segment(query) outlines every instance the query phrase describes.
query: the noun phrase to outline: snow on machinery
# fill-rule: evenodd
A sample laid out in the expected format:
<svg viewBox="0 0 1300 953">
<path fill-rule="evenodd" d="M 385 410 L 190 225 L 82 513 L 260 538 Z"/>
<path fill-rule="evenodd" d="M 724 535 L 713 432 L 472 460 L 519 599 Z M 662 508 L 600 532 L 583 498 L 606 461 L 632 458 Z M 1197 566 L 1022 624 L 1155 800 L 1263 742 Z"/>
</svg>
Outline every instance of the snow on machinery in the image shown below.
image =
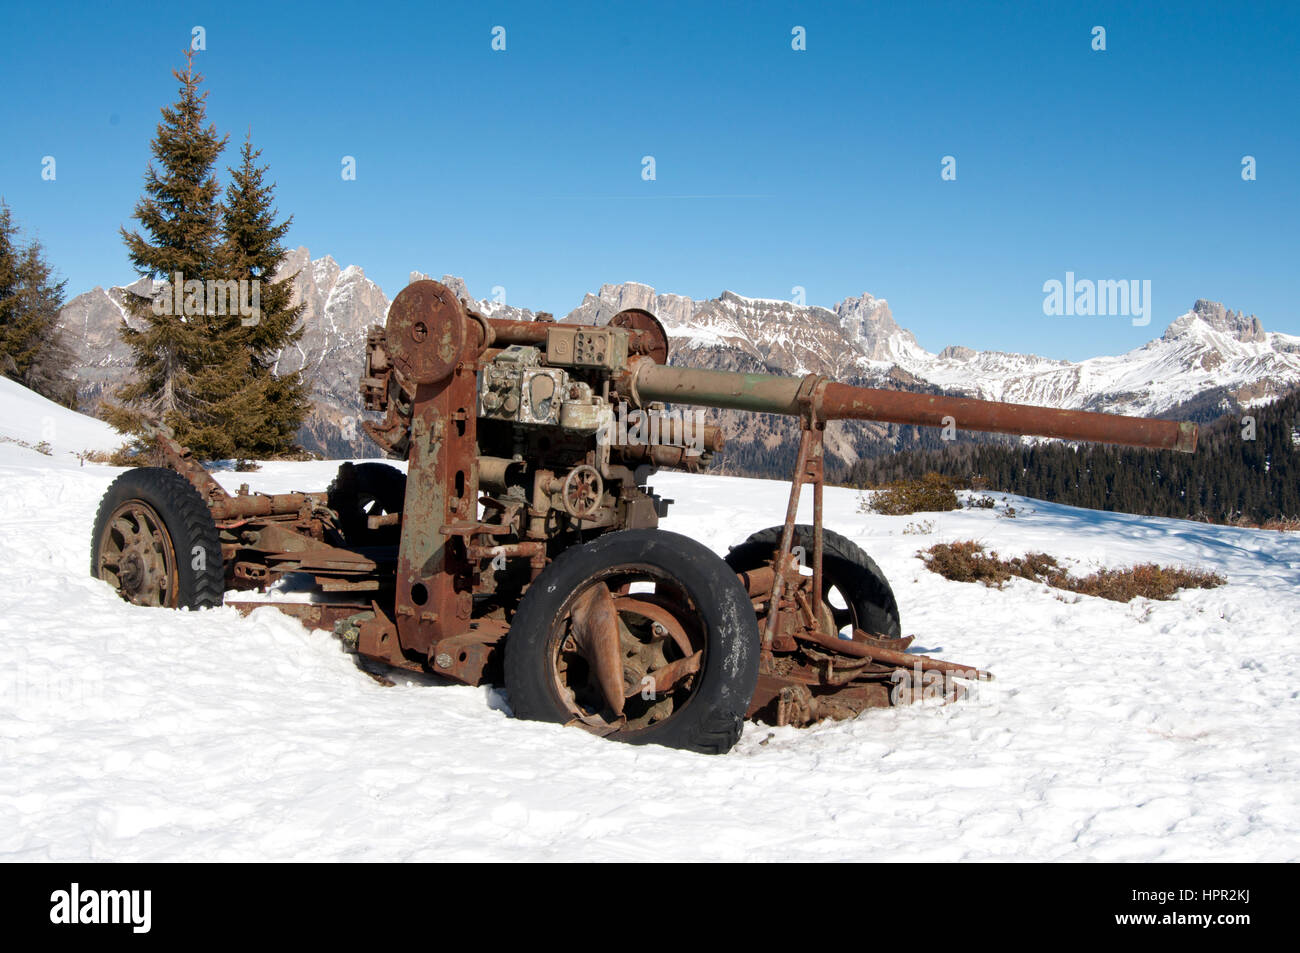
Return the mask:
<svg viewBox="0 0 1300 953">
<path fill-rule="evenodd" d="M 187 451 L 160 431 L 161 466 L 129 470 L 113 482 L 100 505 L 92 540 L 92 571 L 134 604 L 176 607 L 220 606 L 225 592 L 308 581 L 312 601 L 270 603 L 315 627 L 332 628 L 360 656 L 402 669 L 437 673 L 468 684 L 504 683 L 517 716 L 571 724 L 618 739 L 719 754 L 735 744 L 746 716 L 796 726 L 911 700 L 923 693 L 961 694 L 961 679 L 989 678 L 986 672 L 906 652 L 895 596 L 880 569 L 858 546 L 822 525 L 823 433 L 827 420 L 858 419 L 1194 451 L 1195 424 L 851 387 L 814 375 L 798 378 L 669 367 L 666 332 L 649 312 L 631 308 L 600 327 L 488 319 L 435 280 L 410 284 L 393 302 L 384 328 L 371 329 L 361 387 L 365 407 L 384 416 L 364 427 L 389 456 L 408 460 L 408 473 L 382 463 L 344 463 L 329 490 L 312 493 L 227 493 Z M 692 539 L 656 528 L 668 505 L 647 486 L 658 467 L 700 472 L 724 441 L 712 425 L 672 444 L 643 440 L 644 422 L 659 415 L 682 436 L 683 417 L 665 412 L 664 404 L 784 414 L 800 419 L 801 436 L 785 522 L 749 536 L 723 559 Z M 795 524 L 803 486 L 812 486 L 813 523 Z M 628 429 L 626 409 L 645 415 Z M 236 600 L 244 612 L 267 602 Z"/>
</svg>

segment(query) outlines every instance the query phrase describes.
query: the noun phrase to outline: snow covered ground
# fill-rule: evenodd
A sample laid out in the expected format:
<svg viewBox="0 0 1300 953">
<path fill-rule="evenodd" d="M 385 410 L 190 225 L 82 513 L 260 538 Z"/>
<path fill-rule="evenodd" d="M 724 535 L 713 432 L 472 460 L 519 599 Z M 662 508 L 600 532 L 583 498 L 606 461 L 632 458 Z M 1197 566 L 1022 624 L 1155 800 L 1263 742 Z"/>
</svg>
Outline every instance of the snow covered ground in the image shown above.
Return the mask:
<svg viewBox="0 0 1300 953">
<path fill-rule="evenodd" d="M 917 648 L 996 672 L 977 698 L 957 705 L 870 711 L 855 721 L 798 729 L 748 725 L 736 750 L 722 758 L 619 745 L 571 729 L 512 720 L 502 693 L 404 676 L 386 688 L 364 675 L 332 639 L 266 607 L 244 619 L 228 608 L 192 613 L 130 607 L 88 576 L 90 527 L 99 497 L 118 470 L 79 462 L 73 453 L 118 442 L 101 425 L 27 400 L 0 380 L 0 435 L 50 444 L 52 457 L 0 439 L 0 612 L 8 632 L 0 647 L 0 860 L 864 859 L 929 860 L 1300 860 L 1300 647 L 1300 536 L 1092 512 L 1011 497 L 1015 519 L 987 509 L 899 518 L 860 514 L 853 490 L 826 491 L 827 524 L 861 544 L 888 573 Z M 1153 560 L 1215 569 L 1230 579 L 1226 588 L 1185 592 L 1174 601 L 1121 604 L 1066 594 L 1017 578 L 1004 591 L 947 581 L 924 570 L 914 553 L 934 541 L 977 538 L 1005 554 L 1045 549 L 1080 571 Z M 780 519 L 786 487 L 772 482 L 665 474 L 654 485 L 677 502 L 665 526 L 719 550 Z M 322 489 L 336 464 L 267 464 L 261 472 L 221 474 L 223 483 L 269 490 Z"/>
</svg>

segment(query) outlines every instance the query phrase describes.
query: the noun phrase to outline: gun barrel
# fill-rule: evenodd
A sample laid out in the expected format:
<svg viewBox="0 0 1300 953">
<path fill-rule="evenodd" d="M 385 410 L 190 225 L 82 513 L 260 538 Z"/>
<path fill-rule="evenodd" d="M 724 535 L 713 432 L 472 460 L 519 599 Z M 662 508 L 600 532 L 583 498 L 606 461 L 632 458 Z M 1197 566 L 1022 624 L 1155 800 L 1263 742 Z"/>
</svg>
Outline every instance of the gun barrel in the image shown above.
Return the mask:
<svg viewBox="0 0 1300 953">
<path fill-rule="evenodd" d="M 861 420 L 1020 435 L 1026 435 L 1191 452 L 1195 450 L 1198 429 L 1194 423 L 896 391 L 856 387 L 824 381 L 814 399 L 823 420 Z M 799 378 L 679 368 L 645 362 L 638 366 L 634 388 L 641 401 L 663 401 L 718 408 L 797 416 L 804 412 L 799 393 L 805 382 Z"/>
</svg>

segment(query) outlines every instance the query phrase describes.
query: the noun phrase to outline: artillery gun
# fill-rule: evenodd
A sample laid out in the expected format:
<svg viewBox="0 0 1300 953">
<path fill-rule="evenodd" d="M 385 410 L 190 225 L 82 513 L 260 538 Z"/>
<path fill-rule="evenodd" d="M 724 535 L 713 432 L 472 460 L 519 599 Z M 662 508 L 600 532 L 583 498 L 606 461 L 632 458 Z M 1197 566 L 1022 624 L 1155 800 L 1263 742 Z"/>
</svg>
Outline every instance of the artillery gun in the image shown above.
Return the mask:
<svg viewBox="0 0 1300 953">
<path fill-rule="evenodd" d="M 363 426 L 388 455 L 408 461 L 407 473 L 383 463 L 344 463 L 327 491 L 281 494 L 227 493 L 186 449 L 159 432 L 160 466 L 129 470 L 109 486 L 94 526 L 91 571 L 136 604 L 199 608 L 229 603 L 245 612 L 268 602 L 223 596 L 307 581 L 310 600 L 271 602 L 314 627 L 332 629 L 359 656 L 401 669 L 437 673 L 467 684 L 504 683 L 517 716 L 576 725 L 616 739 L 719 753 L 735 744 L 746 716 L 794 726 L 906 702 L 934 689 L 950 698 L 987 672 L 906 652 L 897 602 L 880 568 L 855 544 L 823 526 L 823 434 L 829 420 L 858 419 L 1193 451 L 1195 424 L 851 387 L 813 375 L 797 378 L 668 367 L 668 339 L 657 318 L 642 309 L 625 310 L 601 327 L 491 319 L 435 281 L 409 284 L 393 301 L 384 327 L 371 329 L 360 387 L 366 409 L 383 416 Z M 692 539 L 656 528 L 671 502 L 656 495 L 647 481 L 658 468 L 702 471 L 724 442 L 718 427 L 700 426 L 688 434 L 682 406 L 774 413 L 798 418 L 801 434 L 785 521 L 734 546 L 725 560 Z M 804 486 L 812 487 L 812 524 L 794 521 Z M 645 423 L 674 428 L 673 439 L 646 439 Z"/>
</svg>

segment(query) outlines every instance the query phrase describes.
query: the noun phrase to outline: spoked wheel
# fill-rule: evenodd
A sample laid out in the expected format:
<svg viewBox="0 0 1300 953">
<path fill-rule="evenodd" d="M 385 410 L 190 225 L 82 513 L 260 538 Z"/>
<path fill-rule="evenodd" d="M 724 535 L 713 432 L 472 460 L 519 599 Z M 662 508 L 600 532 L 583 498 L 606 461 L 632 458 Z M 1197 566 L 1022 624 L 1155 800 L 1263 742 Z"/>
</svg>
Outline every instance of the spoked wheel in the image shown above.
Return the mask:
<svg viewBox="0 0 1300 953">
<path fill-rule="evenodd" d="M 407 478 L 401 470 L 386 464 L 369 462 L 357 464 L 345 461 L 327 490 L 327 505 L 338 514 L 340 528 L 347 543 L 353 546 L 396 545 L 400 538 L 400 525 L 396 522 L 373 529 L 368 526 L 369 517 L 399 514 L 403 508 Z"/>
<path fill-rule="evenodd" d="M 126 600 L 138 605 L 167 606 L 171 604 L 176 577 L 176 558 L 173 544 L 159 516 L 148 504 L 135 500 L 120 505 L 110 516 L 100 551 L 101 576 L 112 584 Z"/>
<path fill-rule="evenodd" d="M 175 472 L 161 468 L 138 468 L 125 472 L 112 483 L 100 503 L 92 538 L 91 575 L 109 583 L 124 599 L 136 605 L 198 608 L 222 604 L 224 569 L 217 531 L 206 504 L 190 482 Z"/>
<path fill-rule="evenodd" d="M 635 731 L 647 728 L 681 710 L 693 697 L 706 646 L 689 598 L 669 575 L 644 567 L 624 567 L 618 572 L 597 574 L 570 600 L 569 609 L 556 627 L 560 636 L 554 668 L 555 686 L 576 718 L 597 731 L 612 730 Z"/>
<path fill-rule="evenodd" d="M 896 639 L 901 633 L 900 618 L 896 600 L 887 580 L 875 562 L 858 546 L 838 533 L 823 529 L 823 591 L 818 613 L 822 629 L 827 633 L 851 639 L 855 628 L 873 635 Z M 725 561 L 736 572 L 752 571 L 771 561 L 780 542 L 782 527 L 776 526 L 755 533 L 728 553 Z M 805 524 L 796 524 L 792 545 L 802 547 L 810 564 L 813 550 L 813 528 Z"/>
<path fill-rule="evenodd" d="M 506 645 L 505 682 L 518 717 L 573 724 L 629 743 L 654 743 L 706 753 L 725 753 L 738 739 L 757 678 L 758 630 L 749 599 L 736 577 L 716 555 L 691 539 L 655 530 L 634 530 L 612 533 L 562 553 L 529 588 L 514 617 Z"/>
</svg>

